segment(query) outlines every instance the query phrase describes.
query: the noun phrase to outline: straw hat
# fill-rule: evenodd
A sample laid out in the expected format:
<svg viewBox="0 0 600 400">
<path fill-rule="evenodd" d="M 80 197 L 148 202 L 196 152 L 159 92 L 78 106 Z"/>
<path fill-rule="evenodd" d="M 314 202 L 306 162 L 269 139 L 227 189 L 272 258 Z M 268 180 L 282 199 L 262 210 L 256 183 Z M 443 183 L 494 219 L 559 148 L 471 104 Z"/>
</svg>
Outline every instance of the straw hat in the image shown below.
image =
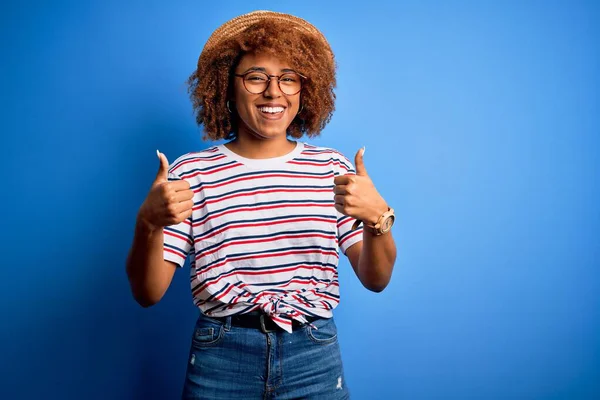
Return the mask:
<svg viewBox="0 0 600 400">
<path fill-rule="evenodd" d="M 234 18 L 225 23 L 214 31 L 205 44 L 200 57 L 201 58 L 220 43 L 224 41 L 232 38 L 256 23 L 268 20 L 278 21 L 286 23 L 294 27 L 303 33 L 315 36 L 321 41 L 332 56 L 333 56 L 330 46 L 323 34 L 314 26 L 305 20 L 295 16 L 288 14 L 262 10 L 260 11 L 254 11 Z"/>
</svg>

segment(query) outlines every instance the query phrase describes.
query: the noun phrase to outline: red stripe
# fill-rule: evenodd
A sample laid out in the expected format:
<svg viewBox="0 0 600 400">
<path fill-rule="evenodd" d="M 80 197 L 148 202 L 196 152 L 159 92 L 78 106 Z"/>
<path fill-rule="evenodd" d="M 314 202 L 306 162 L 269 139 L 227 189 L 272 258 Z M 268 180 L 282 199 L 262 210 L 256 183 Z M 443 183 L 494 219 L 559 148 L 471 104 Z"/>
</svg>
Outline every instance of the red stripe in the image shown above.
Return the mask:
<svg viewBox="0 0 600 400">
<path fill-rule="evenodd" d="M 237 229 L 247 227 L 252 227 L 276 225 L 281 224 L 299 222 L 313 221 L 320 222 L 330 222 L 330 219 L 318 218 L 293 218 L 282 220 L 259 223 L 235 224 L 229 226 L 213 232 L 207 236 L 195 238 L 194 242 L 196 243 L 213 237 L 229 229 L 235 228 Z"/>
<path fill-rule="evenodd" d="M 202 186 L 205 188 L 214 188 L 238 182 L 259 179 L 278 177 L 289 178 L 314 179 L 329 179 L 335 176 L 334 174 L 330 174 L 323 176 L 297 175 L 299 174 L 262 174 L 260 175 L 251 175 L 253 176 L 239 178 L 216 184 L 207 183 Z M 194 189 L 194 192 L 198 192 L 202 190 L 202 188 Z"/>
<path fill-rule="evenodd" d="M 314 254 L 333 255 L 337 255 L 337 252 L 330 251 L 326 251 L 315 249 L 316 250 L 293 251 L 289 251 L 277 253 L 273 253 L 257 255 L 249 256 L 235 257 L 228 257 L 224 260 L 208 268 L 204 269 L 201 267 L 196 269 L 201 273 L 204 274 L 214 269 L 222 266 L 230 262 L 236 261 L 260 259 L 273 257 L 280 257 L 289 255 L 306 254 Z"/>
<path fill-rule="evenodd" d="M 278 274 L 291 271 L 304 269 L 307 270 L 315 269 L 323 271 L 327 271 L 335 273 L 335 269 L 326 267 L 321 267 L 305 266 L 301 265 L 299 266 L 277 269 L 258 271 L 248 271 L 242 272 L 238 270 L 234 271 L 224 274 L 217 279 L 209 283 L 202 282 L 200 287 L 194 289 L 193 294 L 195 295 L 207 289 L 207 288 L 216 284 L 223 279 L 229 277 L 233 275 L 250 276 L 263 275 L 269 275 Z M 251 285 L 251 283 L 244 283 L 238 287 L 242 288 Z M 288 283 L 280 287 L 284 287 L 295 280 L 293 280 Z M 198 274 L 191 280 L 198 278 L 200 274 Z M 303 282 L 298 280 L 298 284 Z M 319 283 L 315 280 L 315 284 Z M 311 279 L 315 279 L 317 278 L 312 277 Z"/>
<path fill-rule="evenodd" d="M 362 233 L 362 231 L 361 229 L 357 229 L 356 231 L 350 234 L 346 237 L 339 243 L 339 247 L 342 247 L 345 242 L 350 239 Z"/>
<path fill-rule="evenodd" d="M 181 253 L 174 250 L 168 248 L 164 248 L 164 251 L 174 254 L 185 260 L 186 256 Z"/>
<path fill-rule="evenodd" d="M 214 298 L 220 300 L 221 299 L 229 293 L 235 286 L 236 285 L 230 285 L 228 289 L 226 290 L 221 294 Z M 238 297 L 240 296 L 235 296 Z"/>
<path fill-rule="evenodd" d="M 348 223 L 354 220 L 353 219 L 352 217 L 348 217 L 343 219 L 344 222 L 338 223 L 338 228 L 339 228 Z"/>
<path fill-rule="evenodd" d="M 221 155 L 213 158 L 210 158 L 214 156 L 202 157 L 197 157 L 183 161 L 177 165 L 173 171 L 173 172 L 177 169 L 184 165 L 191 163 L 194 163 L 200 161 L 211 161 L 209 162 L 216 161 L 222 159 L 226 157 L 225 155 Z"/>
<path fill-rule="evenodd" d="M 210 160 L 211 155 L 207 156 L 203 156 L 204 153 L 214 153 L 216 149 L 207 149 L 197 152 L 190 152 L 186 154 L 185 153 L 181 158 L 189 157 L 189 159 L 197 160 Z M 185 159 L 175 164 L 169 172 L 174 172 L 183 162 L 187 162 L 189 160 Z"/>
<path fill-rule="evenodd" d="M 313 306 L 312 304 L 308 303 L 297 296 L 292 294 L 291 297 L 295 299 L 302 304 L 310 308 L 314 307 Z"/>
<path fill-rule="evenodd" d="M 225 248 L 233 245 L 237 245 L 257 243 L 265 243 L 274 241 L 282 239 L 301 238 L 309 238 L 316 237 L 333 240 L 337 239 L 336 237 L 331 235 L 315 234 L 304 234 L 302 235 L 292 235 L 276 236 L 268 238 L 263 239 L 241 240 L 234 241 L 223 243 L 212 250 L 203 252 L 195 257 L 196 259 L 213 253 L 221 250 Z"/>
<path fill-rule="evenodd" d="M 296 279 L 290 280 L 290 281 L 283 285 L 278 286 L 277 288 L 283 288 L 293 283 L 304 284 L 311 284 L 315 286 L 320 284 L 322 282 L 318 282 L 315 277 L 311 277 L 311 278 L 302 280 L 298 279 Z"/>
<path fill-rule="evenodd" d="M 178 234 L 170 230 L 165 229 L 163 232 L 164 232 L 164 234 L 171 236 L 184 241 L 191 245 L 192 243 L 192 242 L 191 238 Z"/>
<path fill-rule="evenodd" d="M 339 162 L 331 160 L 324 160 L 324 162 L 318 163 L 318 162 L 298 161 L 288 161 L 289 164 L 302 165 L 322 166 L 329 166 L 333 164 L 335 164 L 339 165 Z"/>
<path fill-rule="evenodd" d="M 316 296 L 321 297 L 328 299 L 332 301 L 336 304 L 339 304 L 339 299 L 329 296 L 325 294 L 316 292 L 314 289 L 308 291 L 311 292 L 315 294 Z M 335 285 L 333 286 L 337 286 L 339 285 Z"/>
<path fill-rule="evenodd" d="M 219 168 L 214 169 L 209 171 L 197 171 L 193 173 L 188 175 L 186 174 L 181 174 L 186 178 L 191 178 L 200 175 L 209 175 L 222 171 L 242 166 L 242 164 L 238 163 L 230 165 L 229 165 Z"/>
<path fill-rule="evenodd" d="M 276 321 L 280 322 L 285 325 L 290 325 L 290 327 L 292 323 L 291 320 L 287 319 L 280 318 L 275 315 L 268 316 L 275 321 Z"/>
<path fill-rule="evenodd" d="M 332 192 L 332 189 L 328 188 L 321 189 L 281 189 L 263 190 L 259 190 L 248 192 L 238 193 L 218 198 L 213 200 L 203 201 L 193 208 L 195 210 L 201 209 L 204 205 L 209 204 L 215 204 L 222 201 L 227 200 L 238 197 L 252 196 L 257 194 L 278 193 L 303 193 L 328 192 Z"/>
<path fill-rule="evenodd" d="M 271 210 L 269 209 L 288 208 L 319 207 L 330 208 L 332 204 L 330 203 L 323 204 L 321 203 L 309 203 L 293 204 L 285 203 L 283 204 L 278 204 L 266 206 L 262 206 L 258 207 L 254 206 L 239 208 L 223 211 L 224 212 L 210 214 L 210 216 L 203 221 L 196 223 L 196 227 L 202 226 L 204 224 L 209 221 L 226 215 L 241 212 L 250 211 Z"/>
</svg>

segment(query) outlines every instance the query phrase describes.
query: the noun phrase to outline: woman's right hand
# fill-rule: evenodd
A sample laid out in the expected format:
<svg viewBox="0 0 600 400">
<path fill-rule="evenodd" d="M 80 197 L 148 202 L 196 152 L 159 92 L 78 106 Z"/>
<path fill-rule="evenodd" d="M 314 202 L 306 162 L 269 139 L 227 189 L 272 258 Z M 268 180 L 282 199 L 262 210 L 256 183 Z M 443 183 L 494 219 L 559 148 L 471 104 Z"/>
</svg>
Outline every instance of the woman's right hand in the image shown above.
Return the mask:
<svg viewBox="0 0 600 400">
<path fill-rule="evenodd" d="M 149 192 L 138 213 L 138 222 L 143 224 L 151 232 L 170 225 L 176 225 L 192 215 L 193 199 L 194 192 L 190 189 L 190 185 L 186 180 L 168 181 L 168 174 L 169 164 L 165 155 L 157 151 L 160 162 L 159 170 Z"/>
</svg>

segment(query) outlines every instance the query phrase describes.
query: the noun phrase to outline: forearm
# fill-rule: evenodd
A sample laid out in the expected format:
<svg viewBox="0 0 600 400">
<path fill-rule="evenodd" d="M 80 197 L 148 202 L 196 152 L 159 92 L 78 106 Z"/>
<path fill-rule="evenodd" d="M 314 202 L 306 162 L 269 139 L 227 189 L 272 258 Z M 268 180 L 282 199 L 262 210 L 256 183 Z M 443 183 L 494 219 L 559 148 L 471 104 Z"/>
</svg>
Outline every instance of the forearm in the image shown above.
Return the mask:
<svg viewBox="0 0 600 400">
<path fill-rule="evenodd" d="M 377 292 L 383 291 L 390 281 L 396 257 L 396 247 L 391 231 L 385 234 L 378 236 L 374 235 L 369 229 L 363 227 L 363 242 L 358 265 L 358 276 L 363 285 L 370 290 Z"/>
<path fill-rule="evenodd" d="M 163 229 L 151 230 L 139 220 L 136 224 L 134 237 L 132 246 L 127 259 L 126 268 L 133 296 L 140 305 L 147 307 L 157 303 L 163 296 L 171 282 L 176 267 L 163 259 Z"/>
</svg>

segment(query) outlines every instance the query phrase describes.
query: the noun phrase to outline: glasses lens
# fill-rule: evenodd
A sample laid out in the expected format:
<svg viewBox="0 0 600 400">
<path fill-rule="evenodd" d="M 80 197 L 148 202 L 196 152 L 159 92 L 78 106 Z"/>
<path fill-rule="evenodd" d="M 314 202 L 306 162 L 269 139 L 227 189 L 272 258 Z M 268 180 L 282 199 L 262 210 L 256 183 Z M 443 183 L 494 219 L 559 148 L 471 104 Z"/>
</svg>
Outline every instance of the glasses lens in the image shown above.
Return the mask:
<svg viewBox="0 0 600 400">
<path fill-rule="evenodd" d="M 245 75 L 244 80 L 244 84 L 247 90 L 251 93 L 255 94 L 259 94 L 265 91 L 267 87 L 269 81 L 269 77 L 265 74 L 261 72 L 252 72 Z"/>
<path fill-rule="evenodd" d="M 298 93 L 301 88 L 301 78 L 298 74 L 294 73 L 287 73 L 282 75 L 279 81 L 280 87 L 283 93 L 288 95 L 292 95 Z"/>
<path fill-rule="evenodd" d="M 269 84 L 269 76 L 262 72 L 250 72 L 244 76 L 244 85 L 248 91 L 253 94 L 261 94 L 266 90 Z M 293 95 L 298 93 L 301 89 L 301 76 L 295 73 L 286 73 L 280 77 L 279 82 L 280 91 L 287 95 Z"/>
</svg>

